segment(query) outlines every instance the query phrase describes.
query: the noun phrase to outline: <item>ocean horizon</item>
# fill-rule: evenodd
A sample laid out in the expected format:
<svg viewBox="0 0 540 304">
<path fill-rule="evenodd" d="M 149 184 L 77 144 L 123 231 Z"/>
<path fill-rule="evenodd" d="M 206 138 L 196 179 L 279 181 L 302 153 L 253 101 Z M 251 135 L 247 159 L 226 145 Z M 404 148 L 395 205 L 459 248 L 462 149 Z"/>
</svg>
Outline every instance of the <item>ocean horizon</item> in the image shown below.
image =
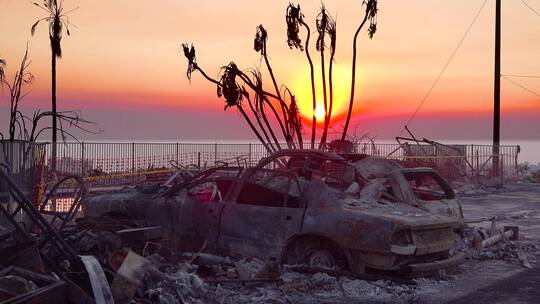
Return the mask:
<svg viewBox="0 0 540 304">
<path fill-rule="evenodd" d="M 250 144 L 248 143 L 256 144 L 260 143 L 256 140 L 218 140 L 214 139 L 198 140 L 191 139 L 187 140 L 177 139 L 179 140 L 165 140 L 161 139 L 151 140 L 132 139 L 116 140 L 109 139 L 105 140 L 81 140 L 81 142 L 90 143 L 159 143 L 172 143 L 195 144 Z M 526 162 L 533 164 L 540 164 L 540 140 L 502 140 L 500 145 L 511 146 L 517 146 L 521 147 L 518 159 L 519 163 Z M 484 145 L 492 145 L 492 140 L 459 140 L 453 139 L 451 140 L 443 140 L 437 141 L 443 144 Z M 375 143 L 382 144 L 393 144 L 397 141 L 390 139 L 375 139 Z"/>
</svg>

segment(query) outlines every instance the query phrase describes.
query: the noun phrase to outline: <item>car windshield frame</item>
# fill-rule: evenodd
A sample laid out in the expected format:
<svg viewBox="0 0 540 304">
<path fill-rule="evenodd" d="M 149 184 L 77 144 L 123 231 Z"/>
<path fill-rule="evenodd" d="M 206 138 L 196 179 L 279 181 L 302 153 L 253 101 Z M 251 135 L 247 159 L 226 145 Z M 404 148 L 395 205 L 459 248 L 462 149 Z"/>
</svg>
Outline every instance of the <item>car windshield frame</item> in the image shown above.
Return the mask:
<svg viewBox="0 0 540 304">
<path fill-rule="evenodd" d="M 457 196 L 451 187 L 434 169 L 430 168 L 408 168 L 400 170 L 402 174 L 414 195 L 418 200 L 425 201 L 431 201 L 429 200 L 425 200 L 418 197 L 414 192 L 414 188 L 410 184 L 411 178 L 410 180 L 411 175 L 427 176 L 432 178 L 437 184 L 441 189 L 444 192 L 439 194 L 442 196 L 438 199 L 433 199 L 433 201 L 444 199 L 453 199 Z M 437 191 L 424 190 L 427 191 L 437 193 Z"/>
</svg>

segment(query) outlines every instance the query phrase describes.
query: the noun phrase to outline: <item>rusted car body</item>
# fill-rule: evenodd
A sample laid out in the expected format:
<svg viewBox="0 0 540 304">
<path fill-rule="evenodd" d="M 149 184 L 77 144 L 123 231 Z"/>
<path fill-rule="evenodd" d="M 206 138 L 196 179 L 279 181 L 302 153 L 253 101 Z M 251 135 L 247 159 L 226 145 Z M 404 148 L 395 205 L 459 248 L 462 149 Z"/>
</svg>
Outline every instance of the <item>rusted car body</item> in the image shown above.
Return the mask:
<svg viewBox="0 0 540 304">
<path fill-rule="evenodd" d="M 154 225 L 161 225 L 167 232 L 169 243 L 180 250 L 193 251 L 204 247 L 204 251 L 264 259 L 273 257 L 289 264 L 307 264 L 312 266 L 345 269 L 360 273 L 370 270 L 417 272 L 431 271 L 455 266 L 463 259 L 462 255 L 452 253 L 457 231 L 463 227 L 464 222 L 460 204 L 450 186 L 433 169 L 423 168 L 408 169 L 388 160 L 367 156 L 353 163 L 335 154 L 312 150 L 283 150 L 261 161 L 257 166 L 250 168 L 213 168 L 189 178 L 166 182 L 167 187 L 149 187 L 129 188 L 114 192 L 96 194 L 87 198 L 83 205 L 86 215 L 117 214 L 142 220 Z"/>
</svg>

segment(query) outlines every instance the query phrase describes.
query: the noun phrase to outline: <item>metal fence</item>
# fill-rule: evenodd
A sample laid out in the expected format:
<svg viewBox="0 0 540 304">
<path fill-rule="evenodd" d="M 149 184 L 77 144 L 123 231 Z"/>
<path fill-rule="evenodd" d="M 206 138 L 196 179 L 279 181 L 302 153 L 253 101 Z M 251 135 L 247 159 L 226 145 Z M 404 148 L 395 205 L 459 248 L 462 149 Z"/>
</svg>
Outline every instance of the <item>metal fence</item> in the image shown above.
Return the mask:
<svg viewBox="0 0 540 304">
<path fill-rule="evenodd" d="M 146 181 L 162 181 L 180 167 L 188 167 L 200 169 L 227 164 L 234 166 L 252 166 L 268 154 L 263 145 L 255 143 L 237 144 L 203 143 L 93 143 L 57 143 L 56 179 L 70 175 L 82 175 L 90 191 L 139 184 Z M 518 179 L 518 146 L 501 146 L 499 158 L 493 158 L 492 145 L 439 145 L 384 143 L 357 143 L 353 152 L 394 159 L 406 166 L 426 166 L 435 168 L 450 181 L 467 181 L 497 177 L 506 182 Z M 39 143 L 40 148 L 22 158 L 32 158 L 33 168 L 41 169 L 30 173 L 34 176 L 40 172 L 44 183 L 52 179 L 51 157 L 52 147 L 51 143 Z M 494 171 L 494 163 L 499 165 L 498 171 Z M 9 144 L 3 143 L 4 147 Z"/>
<path fill-rule="evenodd" d="M 491 184 L 497 181 L 502 183 L 516 181 L 519 177 L 518 167 L 519 146 L 499 146 L 499 154 L 493 154 L 493 145 L 462 145 L 458 144 L 444 145 L 438 144 L 405 144 L 399 145 L 386 157 L 401 161 L 403 165 L 409 167 L 424 166 L 434 168 L 447 179 L 452 182 L 488 182 Z"/>
<path fill-rule="evenodd" d="M 0 164 L 8 166 L 1 167 L 0 170 L 6 170 L 24 193 L 35 202 L 40 195 L 39 191 L 44 190 L 35 186 L 41 184 L 43 170 L 41 170 L 45 156 L 47 144 L 39 144 L 22 141 L 10 141 L 0 140 Z M 26 218 L 23 213 L 16 209 L 17 205 L 11 196 L 9 187 L 6 181 L 0 178 L 0 204 L 3 204 L 8 213 L 14 213 L 16 221 L 26 223 Z M 10 227 L 4 214 L 0 215 L 0 227 Z"/>
</svg>

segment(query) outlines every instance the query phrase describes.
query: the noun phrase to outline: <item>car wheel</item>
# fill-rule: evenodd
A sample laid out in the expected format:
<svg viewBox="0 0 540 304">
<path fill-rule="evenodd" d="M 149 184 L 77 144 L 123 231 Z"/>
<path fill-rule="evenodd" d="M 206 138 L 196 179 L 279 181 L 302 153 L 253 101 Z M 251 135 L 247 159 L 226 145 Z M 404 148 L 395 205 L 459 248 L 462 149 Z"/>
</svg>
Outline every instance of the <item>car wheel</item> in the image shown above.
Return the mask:
<svg viewBox="0 0 540 304">
<path fill-rule="evenodd" d="M 308 262 L 309 260 L 309 266 L 313 267 L 324 268 L 333 269 L 337 268 L 336 258 L 334 257 L 332 253 L 328 251 L 323 249 L 319 249 L 311 254 L 309 257 Z"/>
</svg>

